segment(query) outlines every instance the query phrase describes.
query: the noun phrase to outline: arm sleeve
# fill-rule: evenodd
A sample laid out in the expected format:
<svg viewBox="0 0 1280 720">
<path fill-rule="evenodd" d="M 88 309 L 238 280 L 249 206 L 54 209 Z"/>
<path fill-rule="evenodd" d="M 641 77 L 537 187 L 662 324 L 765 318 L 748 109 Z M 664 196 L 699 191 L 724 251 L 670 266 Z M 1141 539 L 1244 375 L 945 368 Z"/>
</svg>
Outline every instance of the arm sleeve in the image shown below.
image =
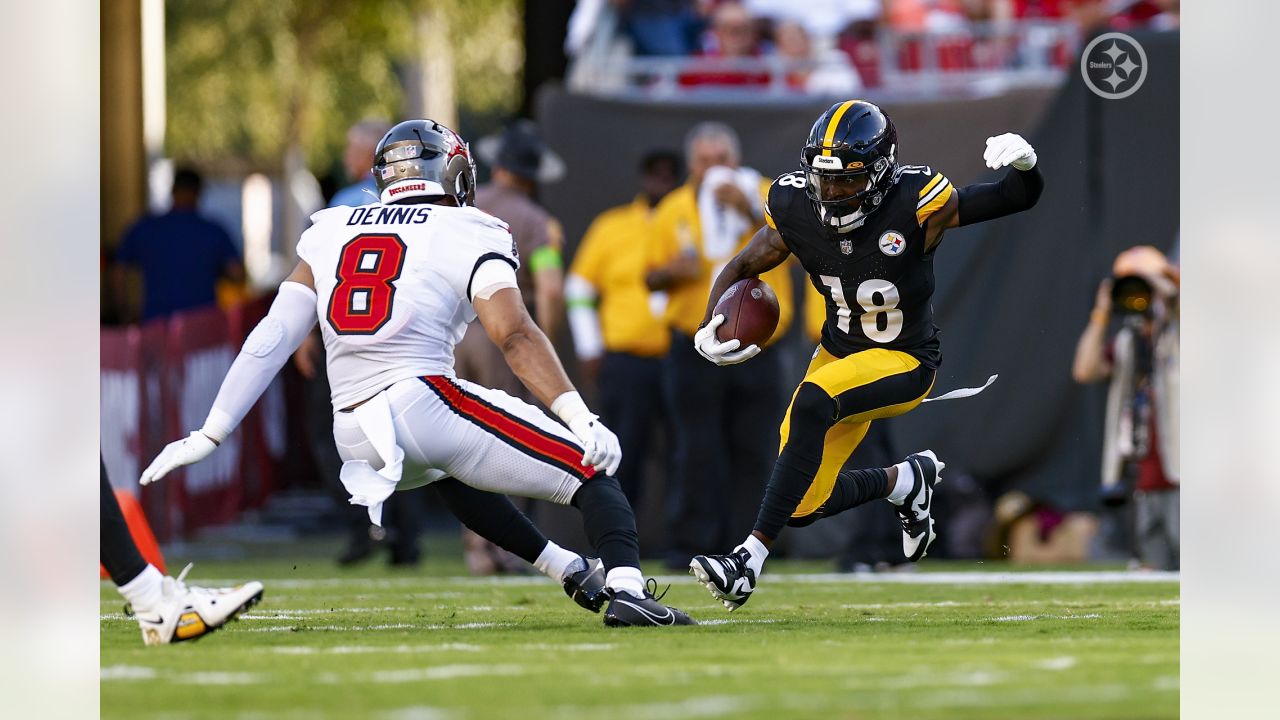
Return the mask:
<svg viewBox="0 0 1280 720">
<path fill-rule="evenodd" d="M 317 322 L 317 296 L 314 290 L 299 283 L 287 281 L 281 284 L 278 294 L 267 314 L 247 337 L 241 350 L 224 379 L 202 430 L 209 437 L 220 443 L 233 431 Z"/>
<path fill-rule="evenodd" d="M 604 353 L 602 330 L 596 305 L 597 293 L 596 287 L 589 280 L 571 271 L 566 281 L 565 290 L 568 309 L 568 319 L 577 358 L 584 360 L 594 359 Z"/>
<path fill-rule="evenodd" d="M 534 273 L 546 269 L 563 270 L 563 264 L 561 249 L 563 242 L 563 232 L 558 221 L 554 218 L 548 216 L 544 222 L 534 223 L 527 259 L 529 270 Z"/>
<path fill-rule="evenodd" d="M 964 226 L 1006 216 L 1029 209 L 1036 204 L 1045 186 L 1038 166 L 1026 171 L 1010 168 L 999 182 L 968 185 L 958 190 L 958 225 Z"/>
</svg>

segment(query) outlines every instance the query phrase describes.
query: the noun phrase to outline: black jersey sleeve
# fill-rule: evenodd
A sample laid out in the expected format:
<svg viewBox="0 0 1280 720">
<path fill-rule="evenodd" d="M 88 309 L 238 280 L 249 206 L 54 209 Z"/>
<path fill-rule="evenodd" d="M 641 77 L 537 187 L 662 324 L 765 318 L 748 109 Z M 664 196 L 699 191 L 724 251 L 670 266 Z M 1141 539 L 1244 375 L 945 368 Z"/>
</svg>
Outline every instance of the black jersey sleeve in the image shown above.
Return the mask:
<svg viewBox="0 0 1280 720">
<path fill-rule="evenodd" d="M 804 187 L 805 179 L 801 171 L 779 175 L 770 186 L 764 207 L 765 223 L 777 232 L 790 244 L 789 238 L 796 233 L 796 222 L 804 220 L 796 214 L 808 210 L 807 198 Z"/>
<path fill-rule="evenodd" d="M 958 224 L 963 226 L 1001 217 L 1029 209 L 1036 204 L 1043 190 L 1044 182 L 1038 167 L 1033 166 L 1030 170 L 1021 171 L 1011 167 L 999 182 L 968 185 L 959 190 Z"/>
</svg>

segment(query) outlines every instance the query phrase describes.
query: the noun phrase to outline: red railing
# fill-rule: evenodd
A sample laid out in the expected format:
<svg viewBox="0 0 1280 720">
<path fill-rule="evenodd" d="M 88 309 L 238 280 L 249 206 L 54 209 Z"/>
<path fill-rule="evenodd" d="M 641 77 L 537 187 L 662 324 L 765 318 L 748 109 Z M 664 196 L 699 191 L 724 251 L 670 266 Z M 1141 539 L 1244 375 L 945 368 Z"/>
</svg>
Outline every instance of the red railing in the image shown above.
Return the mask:
<svg viewBox="0 0 1280 720">
<path fill-rule="evenodd" d="M 245 509 L 260 507 L 277 484 L 287 445 L 284 381 L 277 377 L 240 426 L 211 457 L 198 464 L 180 469 L 156 484 L 140 489 L 137 482 L 141 471 L 167 443 L 201 426 L 222 380 L 246 335 L 271 305 L 269 296 L 226 311 L 216 308 L 191 311 L 138 326 L 101 329 L 101 448 L 113 486 L 141 493 L 140 498 L 153 529 L 161 542 L 184 536 L 200 528 L 234 521 Z"/>
</svg>

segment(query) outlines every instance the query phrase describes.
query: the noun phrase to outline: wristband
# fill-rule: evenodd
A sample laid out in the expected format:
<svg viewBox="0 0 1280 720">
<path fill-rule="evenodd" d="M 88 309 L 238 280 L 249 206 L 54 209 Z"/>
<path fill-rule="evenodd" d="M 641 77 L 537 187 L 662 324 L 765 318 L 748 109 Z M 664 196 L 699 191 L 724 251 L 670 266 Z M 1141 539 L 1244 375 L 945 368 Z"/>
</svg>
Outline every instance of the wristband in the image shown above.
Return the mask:
<svg viewBox="0 0 1280 720">
<path fill-rule="evenodd" d="M 580 415 L 589 411 L 579 392 L 575 391 L 569 391 L 558 396 L 552 403 L 550 407 L 552 413 L 556 415 L 567 425 Z"/>
<path fill-rule="evenodd" d="M 235 427 L 231 417 L 223 411 L 214 407 L 210 412 L 200 432 L 211 439 L 215 444 L 220 445 Z"/>
</svg>

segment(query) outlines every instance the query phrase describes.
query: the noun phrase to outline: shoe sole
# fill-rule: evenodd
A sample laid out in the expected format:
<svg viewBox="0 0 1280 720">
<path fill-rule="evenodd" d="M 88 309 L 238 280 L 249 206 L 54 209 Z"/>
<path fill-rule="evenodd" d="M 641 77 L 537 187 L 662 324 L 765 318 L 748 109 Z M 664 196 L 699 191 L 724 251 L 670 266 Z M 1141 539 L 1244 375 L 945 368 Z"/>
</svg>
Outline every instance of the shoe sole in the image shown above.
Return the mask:
<svg viewBox="0 0 1280 720">
<path fill-rule="evenodd" d="M 692 576 L 705 586 L 714 598 L 718 600 L 727 608 L 729 612 L 733 612 L 744 604 L 743 602 L 734 602 L 726 598 L 717 587 L 709 572 L 706 569 L 695 557 L 690 562 L 689 569 Z"/>
<path fill-rule="evenodd" d="M 918 556 L 908 556 L 908 561 L 917 562 L 927 556 L 927 552 L 932 543 L 936 540 L 936 534 L 934 530 L 934 520 L 931 513 L 932 507 L 932 495 L 937 486 L 943 481 L 941 473 L 945 466 L 935 456 L 922 453 L 916 453 L 911 457 L 926 457 L 933 463 L 935 480 L 932 485 L 926 484 L 926 491 L 928 499 L 927 505 L 930 513 L 927 539 L 922 544 L 924 549 L 918 549 Z M 913 469 L 918 472 L 922 472 L 918 460 L 913 463 Z"/>
<path fill-rule="evenodd" d="M 191 642 L 202 639 L 233 622 L 238 621 L 240 615 L 256 605 L 260 602 L 264 594 L 265 589 L 259 591 L 245 601 L 240 607 L 235 610 L 219 625 L 210 627 L 206 625 L 206 632 L 197 635 L 190 638 L 170 640 L 169 644 L 173 644 L 179 642 Z"/>
</svg>

